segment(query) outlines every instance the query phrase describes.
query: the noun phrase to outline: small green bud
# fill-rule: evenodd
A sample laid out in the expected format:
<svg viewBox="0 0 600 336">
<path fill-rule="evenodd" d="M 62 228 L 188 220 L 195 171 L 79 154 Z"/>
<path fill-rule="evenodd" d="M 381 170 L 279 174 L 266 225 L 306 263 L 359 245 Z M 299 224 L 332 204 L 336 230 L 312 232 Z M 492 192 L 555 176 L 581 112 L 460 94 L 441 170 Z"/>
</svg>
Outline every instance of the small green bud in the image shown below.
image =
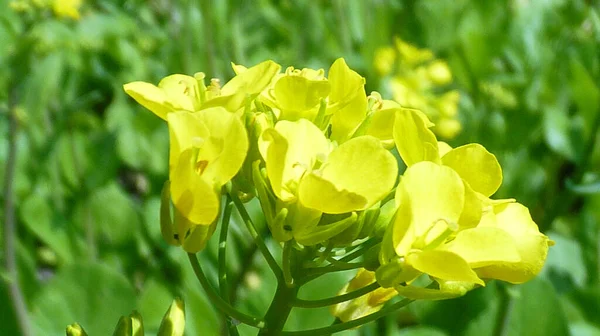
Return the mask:
<svg viewBox="0 0 600 336">
<path fill-rule="evenodd" d="M 131 336 L 132 334 L 132 323 L 131 318 L 125 316 L 121 316 L 113 333 L 113 336 Z"/>
<path fill-rule="evenodd" d="M 370 271 L 376 271 L 376 269 L 380 267 L 379 256 L 381 246 L 381 242 L 369 248 L 369 250 L 365 253 L 364 258 L 364 268 Z"/>
<path fill-rule="evenodd" d="M 377 281 L 382 287 L 386 288 L 393 287 L 397 285 L 405 282 L 415 278 L 420 273 L 408 265 L 406 265 L 403 258 L 399 257 L 395 257 L 388 263 L 379 267 L 375 273 Z"/>
<path fill-rule="evenodd" d="M 87 334 L 83 328 L 77 323 L 74 323 L 66 327 L 66 336 L 87 336 Z"/>
<path fill-rule="evenodd" d="M 185 327 L 185 309 L 183 299 L 175 298 L 163 318 L 157 334 L 157 336 L 183 336 Z"/>
</svg>

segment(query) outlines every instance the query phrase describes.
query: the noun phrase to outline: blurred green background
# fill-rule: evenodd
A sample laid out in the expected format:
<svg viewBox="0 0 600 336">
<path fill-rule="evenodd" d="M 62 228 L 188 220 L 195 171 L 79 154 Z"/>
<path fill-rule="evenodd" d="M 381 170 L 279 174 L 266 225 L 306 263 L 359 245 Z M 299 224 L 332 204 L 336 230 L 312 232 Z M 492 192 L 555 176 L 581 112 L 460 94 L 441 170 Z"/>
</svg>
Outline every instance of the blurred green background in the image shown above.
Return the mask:
<svg viewBox="0 0 600 336">
<path fill-rule="evenodd" d="M 119 317 L 136 308 L 143 316 L 147 331 L 154 332 L 173 297 L 182 296 L 187 303 L 186 335 L 219 335 L 223 330 L 223 319 L 207 300 L 181 250 L 169 247 L 161 239 L 158 220 L 159 194 L 168 172 L 168 132 L 165 123 L 126 97 L 121 85 L 137 79 L 154 83 L 172 73 L 192 74 L 201 71 L 225 81 L 233 76 L 230 61 L 250 66 L 269 58 L 285 66 L 327 68 L 339 56 L 367 79 L 367 92 L 377 90 L 390 100 L 389 78 L 375 69 L 376 50 L 393 45 L 394 36 L 421 48 L 428 48 L 448 63 L 454 77 L 450 88 L 460 91 L 459 117 L 463 129 L 451 142 L 452 146 L 477 141 L 497 155 L 504 169 L 504 185 L 495 197 L 513 197 L 528 207 L 540 228 L 555 241 L 541 276 L 521 287 L 495 282 L 453 301 L 414 303 L 397 314 L 344 335 L 600 335 L 600 144 L 597 136 L 600 122 L 600 8 L 595 1 L 571 0 L 432 0 L 410 1 L 375 0 L 219 1 L 83 1 L 78 20 L 64 15 L 48 1 L 0 1 L 0 176 L 3 182 L 1 218 L 4 228 L 14 209 L 15 239 L 3 231 L 0 294 L 0 334 L 20 335 L 9 291 L 12 280 L 20 285 L 34 335 L 63 335 L 66 325 L 78 321 L 92 335 L 110 335 Z M 258 315 L 264 313 L 276 286 L 254 245 L 240 225 L 232 226 L 229 261 L 234 303 L 243 311 Z M 286 329 L 295 330 L 326 326 L 333 320 L 326 309 L 295 309 Z M 301 296 L 307 298 L 327 297 L 336 293 L 353 273 L 341 273 L 307 285 Z M 216 281 L 216 238 L 201 255 L 207 272 Z M 17 263 L 18 279 L 4 266 L 14 253 Z M 15 134 L 15 160 L 10 160 L 10 134 Z M 256 207 L 252 213 L 267 234 Z M 244 335 L 255 334 L 252 328 L 239 328 Z"/>
</svg>

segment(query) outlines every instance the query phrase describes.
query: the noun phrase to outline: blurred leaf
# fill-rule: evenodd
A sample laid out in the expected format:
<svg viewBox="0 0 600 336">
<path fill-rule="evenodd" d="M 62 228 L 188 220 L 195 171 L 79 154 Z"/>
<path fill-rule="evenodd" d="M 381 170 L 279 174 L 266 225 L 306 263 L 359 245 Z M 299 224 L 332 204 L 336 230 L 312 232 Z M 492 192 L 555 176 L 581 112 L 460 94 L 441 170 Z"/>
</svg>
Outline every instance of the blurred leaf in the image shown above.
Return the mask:
<svg viewBox="0 0 600 336">
<path fill-rule="evenodd" d="M 582 257 L 581 248 L 578 242 L 571 238 L 566 237 L 554 232 L 546 234 L 557 243 L 549 249 L 547 260 L 542 273 L 547 277 L 554 280 L 556 277 L 569 278 L 573 285 L 580 287 L 585 285 L 587 277 L 586 269 Z"/>
<path fill-rule="evenodd" d="M 515 290 L 508 318 L 507 335 L 529 335 L 534 336 L 538 335 L 550 336 L 554 335 L 559 336 L 568 335 L 568 328 L 566 319 L 555 291 L 551 284 L 542 278 L 538 277 L 522 285 L 510 288 Z"/>
<path fill-rule="evenodd" d="M 77 321 L 91 335 L 110 335 L 116 322 L 121 315 L 128 315 L 135 307 L 135 291 L 125 277 L 113 269 L 101 264 L 89 263 L 83 264 L 77 263 L 65 267 L 45 286 L 32 307 L 32 319 L 45 336 L 64 335 L 65 326 Z"/>
<path fill-rule="evenodd" d="M 498 308 L 499 300 L 497 296 L 497 284 L 491 281 L 485 288 L 481 288 L 471 291 L 465 296 L 457 299 L 438 301 L 417 301 L 408 306 L 410 311 L 414 313 L 420 323 L 432 326 L 440 329 L 451 335 L 471 335 L 476 336 L 493 335 L 498 313 Z"/>
<path fill-rule="evenodd" d="M 20 208 L 20 215 L 27 228 L 54 251 L 62 262 L 69 263 L 73 258 L 70 243 L 69 233 L 67 230 L 67 224 L 59 215 L 55 213 L 46 199 L 37 193 L 33 193 L 24 201 Z"/>
<path fill-rule="evenodd" d="M 91 214 L 90 219 L 95 225 L 97 232 L 101 235 L 100 239 L 104 241 L 102 238 L 107 238 L 109 243 L 118 245 L 133 240 L 134 234 L 139 228 L 139 219 L 134 204 L 130 198 L 117 183 L 113 182 L 100 189 L 95 190 L 91 196 L 89 203 Z"/>
</svg>

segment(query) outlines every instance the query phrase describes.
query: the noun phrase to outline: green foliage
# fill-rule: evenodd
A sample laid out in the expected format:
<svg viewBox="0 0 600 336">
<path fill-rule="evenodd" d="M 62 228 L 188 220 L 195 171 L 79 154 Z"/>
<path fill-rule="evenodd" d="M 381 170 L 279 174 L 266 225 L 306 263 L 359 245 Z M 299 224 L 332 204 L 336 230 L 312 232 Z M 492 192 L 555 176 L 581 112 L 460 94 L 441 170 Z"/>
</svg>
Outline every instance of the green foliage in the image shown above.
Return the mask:
<svg viewBox="0 0 600 336">
<path fill-rule="evenodd" d="M 9 134 L 9 114 L 17 117 L 16 168 L 12 183 L 16 210 L 18 279 L 10 279 L 3 270 L 0 288 L 0 323 L 7 334 L 19 334 L 8 289 L 9 281 L 19 281 L 37 335 L 63 335 L 66 326 L 76 320 L 92 335 L 109 335 L 119 317 L 137 309 L 144 317 L 144 327 L 149 335 L 158 331 L 164 307 L 176 295 L 186 300 L 187 335 L 217 335 L 224 330 L 225 318 L 208 302 L 181 250 L 168 247 L 161 239 L 159 223 L 160 191 L 168 171 L 168 132 L 160 120 L 136 105 L 122 91 L 121 84 L 135 80 L 154 82 L 168 74 L 204 71 L 209 77 L 231 78 L 230 61 L 250 66 L 268 58 L 284 65 L 324 67 L 343 55 L 351 67 L 367 78 L 367 91 L 390 92 L 374 67 L 375 49 L 393 44 L 394 35 L 418 46 L 430 48 L 450 65 L 455 87 L 461 94 L 459 113 L 463 131 L 452 143 L 480 142 L 496 155 L 504 168 L 504 183 L 496 198 L 511 195 L 530 208 L 535 222 L 556 241 L 541 277 L 518 288 L 492 283 L 455 301 L 420 302 L 396 315 L 343 334 L 348 335 L 588 335 L 600 335 L 600 271 L 599 266 L 600 212 L 600 138 L 600 7 L 591 1 L 403 1 L 206 1 L 200 6 L 196 2 L 96 1 L 83 2 L 79 21 L 57 17 L 47 9 L 20 13 L 9 8 L 9 0 L 0 0 L 0 135 Z M 230 301 L 242 311 L 262 316 L 269 304 L 276 285 L 235 213 L 229 237 Z M 286 329 L 327 326 L 333 321 L 326 309 L 310 310 L 294 309 Z M 299 297 L 316 299 L 334 295 L 353 274 L 346 271 L 315 282 Z M 208 277 L 216 280 L 217 239 L 212 239 L 201 260 Z M 7 136 L 0 137 L 0 176 L 4 181 L 9 154 Z M 250 211 L 266 237 L 266 229 L 255 202 Z M 256 329 L 239 327 L 241 335 L 254 335 Z"/>
</svg>

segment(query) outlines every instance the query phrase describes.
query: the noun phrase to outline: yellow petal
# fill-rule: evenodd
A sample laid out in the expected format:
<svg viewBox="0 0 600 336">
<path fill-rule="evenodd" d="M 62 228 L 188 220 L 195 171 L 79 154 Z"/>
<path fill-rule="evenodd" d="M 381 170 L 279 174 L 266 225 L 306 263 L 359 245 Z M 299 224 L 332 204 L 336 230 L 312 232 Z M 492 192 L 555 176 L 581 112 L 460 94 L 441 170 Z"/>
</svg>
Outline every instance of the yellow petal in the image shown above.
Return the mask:
<svg viewBox="0 0 600 336">
<path fill-rule="evenodd" d="M 399 109 L 396 113 L 394 124 L 394 140 L 399 153 L 406 165 L 409 166 L 421 161 L 430 161 L 440 163 L 437 140 L 433 132 L 429 129 L 427 124 L 428 120 L 424 118 L 423 114 L 418 111 L 409 109 Z"/>
<path fill-rule="evenodd" d="M 170 141 L 170 152 L 169 163 L 170 167 L 174 167 L 177 163 L 182 152 L 193 147 L 198 147 L 199 143 L 205 141 L 209 138 L 210 134 L 199 113 L 181 112 L 168 113 L 167 119 L 169 127 Z"/>
<path fill-rule="evenodd" d="M 214 232 L 216 228 L 216 221 L 209 225 L 197 225 L 192 228 L 188 236 L 183 239 L 182 247 L 186 252 L 191 253 L 196 253 L 203 249 Z"/>
<path fill-rule="evenodd" d="M 331 92 L 329 95 L 329 104 L 334 106 L 335 110 L 331 120 L 332 128 L 331 139 L 335 140 L 341 143 L 349 136 L 364 119 L 367 111 L 367 99 L 364 87 L 365 82 L 364 78 L 354 71 L 349 68 L 343 58 L 338 58 L 332 65 L 329 71 L 329 81 L 331 85 Z"/>
<path fill-rule="evenodd" d="M 408 253 L 406 257 L 407 264 L 420 271 L 431 276 L 445 280 L 461 281 L 475 283 L 484 286 L 486 285 L 469 266 L 467 262 L 458 255 L 452 252 L 440 250 L 427 250 Z"/>
<path fill-rule="evenodd" d="M 468 144 L 454 149 L 447 153 L 442 158 L 442 163 L 447 166 L 451 167 L 470 185 L 473 190 L 486 196 L 490 196 L 498 189 L 502 182 L 502 173 L 501 168 L 495 156 L 489 152 L 479 144 Z"/>
<path fill-rule="evenodd" d="M 280 65 L 270 60 L 268 60 L 242 71 L 238 74 L 222 87 L 221 94 L 225 96 L 233 94 L 238 91 L 242 91 L 246 94 L 255 94 L 259 93 L 269 85 L 273 77 L 280 71 L 281 67 Z"/>
<path fill-rule="evenodd" d="M 477 226 L 481 219 L 484 205 L 481 198 L 481 194 L 476 193 L 470 186 L 470 185 L 463 180 L 465 189 L 465 200 L 464 207 L 458 222 L 460 229 L 471 228 Z"/>
<path fill-rule="evenodd" d="M 447 153 L 452 150 L 452 147 L 447 143 L 442 141 L 438 141 L 438 146 L 439 156 L 442 157 Z"/>
<path fill-rule="evenodd" d="M 445 230 L 449 226 L 455 226 L 462 212 L 464 203 L 464 184 L 458 175 L 450 168 L 427 161 L 423 161 L 408 167 L 397 188 L 396 195 L 400 205 L 395 223 L 393 241 L 398 255 L 402 255 L 411 244 L 413 239 L 423 237 L 423 243 L 428 244 L 435 240 L 443 231 L 434 230 L 434 225 Z M 404 208 L 405 202 L 409 206 L 410 210 Z"/>
<path fill-rule="evenodd" d="M 338 189 L 331 181 L 327 180 L 320 176 L 310 172 L 301 179 L 298 189 L 298 196 L 303 204 L 307 207 L 315 209 L 325 213 L 336 214 L 340 214 L 363 209 L 367 207 L 367 199 L 359 194 L 343 189 Z"/>
<path fill-rule="evenodd" d="M 248 149 L 248 138 L 244 125 L 236 115 L 228 112 L 222 108 L 218 107 L 204 110 L 198 113 L 200 119 L 204 124 L 210 135 L 199 150 L 197 161 L 206 161 L 207 163 L 202 175 L 206 180 L 214 182 L 216 186 L 221 186 L 234 177 L 241 168 L 246 156 Z"/>
<path fill-rule="evenodd" d="M 310 80 L 304 77 L 296 75 L 288 75 L 280 78 L 274 85 L 274 93 L 277 103 L 282 111 L 279 119 L 292 120 L 297 120 L 301 118 L 305 118 L 312 120 L 316 115 L 316 109 L 322 98 L 328 97 L 330 90 L 330 85 L 327 80 Z"/>
<path fill-rule="evenodd" d="M 327 160 L 320 170 L 312 173 L 302 179 L 300 186 L 300 200 L 307 206 L 328 213 L 340 213 L 363 210 L 369 207 L 387 195 L 394 185 L 398 174 L 397 162 L 391 153 L 383 148 L 376 138 L 369 136 L 361 136 L 347 141 L 332 151 Z"/>
<path fill-rule="evenodd" d="M 441 249 L 453 252 L 467 261 L 471 268 L 476 268 L 496 264 L 500 262 L 504 262 L 515 263 L 521 260 L 519 252 L 512 237 L 505 231 L 499 228 L 489 227 L 477 227 L 460 231 L 452 241 L 440 247 Z"/>
<path fill-rule="evenodd" d="M 386 108 L 373 112 L 368 126 L 365 134 L 370 135 L 376 137 L 382 141 L 386 141 L 393 140 L 394 123 L 396 112 L 399 108 L 399 104 L 397 107 Z"/>
<path fill-rule="evenodd" d="M 551 243 L 547 236 L 540 233 L 538 227 L 532 219 L 527 208 L 518 203 L 509 203 L 499 205 L 495 207 L 495 220 L 497 227 L 505 231 L 510 234 L 519 252 L 521 261 L 512 263 L 506 262 L 475 269 L 481 278 L 488 278 L 497 279 L 514 283 L 522 283 L 529 280 L 535 276 L 541 271 L 547 255 L 548 248 Z M 491 221 L 489 223 L 493 224 L 495 222 Z"/>
<path fill-rule="evenodd" d="M 124 91 L 141 105 L 151 111 L 163 120 L 167 120 L 167 114 L 178 109 L 169 99 L 164 91 L 152 84 L 140 81 L 136 81 L 123 85 Z"/>
<path fill-rule="evenodd" d="M 311 170 L 319 157 L 324 158 L 329 151 L 329 144 L 325 136 L 320 129 L 306 119 L 301 119 L 295 122 L 281 121 L 276 124 L 274 129 L 268 129 L 264 131 L 259 140 L 259 148 L 262 156 L 266 163 L 267 173 L 273 190 L 277 197 L 283 201 L 291 201 L 295 199 L 296 191 L 300 178 L 307 170 Z"/>
<path fill-rule="evenodd" d="M 159 82 L 158 87 L 164 91 L 174 105 L 179 107 L 179 109 L 192 112 L 197 111 L 200 107 L 200 94 L 197 79 L 190 76 L 178 74 L 174 74 L 164 78 Z"/>
<path fill-rule="evenodd" d="M 194 149 L 191 148 L 182 152 L 175 165 L 170 171 L 171 191 L 171 195 L 174 205 L 183 216 L 193 223 L 201 225 L 210 225 L 216 218 L 219 211 L 219 196 L 215 190 L 213 185 L 202 178 L 196 171 L 196 166 L 194 158 Z"/>
</svg>

